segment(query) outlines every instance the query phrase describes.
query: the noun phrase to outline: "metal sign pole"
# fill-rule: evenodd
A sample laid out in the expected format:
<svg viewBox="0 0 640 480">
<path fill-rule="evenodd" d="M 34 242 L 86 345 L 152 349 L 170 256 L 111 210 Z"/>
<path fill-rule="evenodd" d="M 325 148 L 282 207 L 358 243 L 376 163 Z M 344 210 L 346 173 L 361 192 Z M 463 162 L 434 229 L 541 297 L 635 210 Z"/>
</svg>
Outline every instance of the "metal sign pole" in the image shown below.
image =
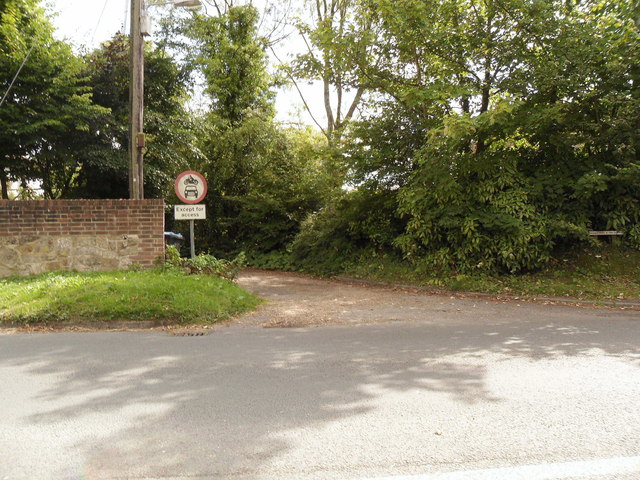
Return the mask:
<svg viewBox="0 0 640 480">
<path fill-rule="evenodd" d="M 190 237 L 191 257 L 192 259 L 195 258 L 195 248 L 194 227 L 194 220 L 190 220 Z"/>
</svg>

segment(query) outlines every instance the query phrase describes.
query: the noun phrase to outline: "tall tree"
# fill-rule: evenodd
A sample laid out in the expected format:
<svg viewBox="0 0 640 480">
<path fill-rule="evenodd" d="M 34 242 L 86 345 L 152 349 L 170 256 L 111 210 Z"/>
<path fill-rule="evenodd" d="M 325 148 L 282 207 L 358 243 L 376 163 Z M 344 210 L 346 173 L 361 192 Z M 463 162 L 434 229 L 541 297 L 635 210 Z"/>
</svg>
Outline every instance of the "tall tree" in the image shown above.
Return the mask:
<svg viewBox="0 0 640 480">
<path fill-rule="evenodd" d="M 367 87 L 366 79 L 362 74 L 362 67 L 370 63 L 375 63 L 372 39 L 376 36 L 374 17 L 368 14 L 367 10 L 361 7 L 359 0 L 307 0 L 309 22 L 300 21 L 297 26 L 298 32 L 308 50 L 296 56 L 290 77 L 301 95 L 297 80 L 320 81 L 322 86 L 322 95 L 326 122 L 324 126 L 316 120 L 317 124 L 325 135 L 330 145 L 338 144 L 348 124 L 354 117 Z M 314 113 L 309 109 L 307 100 L 303 96 L 303 100 L 311 116 L 315 119 Z"/>
<path fill-rule="evenodd" d="M 0 109 L 0 178 L 2 196 L 7 197 L 7 183 L 9 179 L 25 183 L 31 180 L 40 181 L 45 197 L 53 198 L 65 195 L 69 190 L 77 173 L 78 152 L 86 139 L 90 123 L 106 111 L 92 104 L 90 91 L 84 78 L 82 61 L 72 53 L 71 49 L 66 43 L 54 39 L 52 24 L 37 0 L 4 0 L 0 6 L 0 91 L 5 97 Z"/>
<path fill-rule="evenodd" d="M 93 135 L 91 144 L 85 149 L 73 195 L 88 198 L 126 198 L 128 194 L 128 168 L 129 64 L 129 41 L 126 36 L 118 34 L 86 57 L 86 68 L 95 103 L 110 110 L 109 114 L 102 117 L 91 125 Z M 145 121 L 148 140 L 145 155 L 145 197 L 163 197 L 169 193 L 174 175 L 186 168 L 190 160 L 202 156 L 196 146 L 199 125 L 185 106 L 188 99 L 189 67 L 181 67 L 164 50 L 146 44 L 145 56 Z"/>
<path fill-rule="evenodd" d="M 638 107 L 629 92 L 638 36 L 633 37 L 634 21 L 619 22 L 630 27 L 626 37 L 633 45 L 624 52 L 612 29 L 612 18 L 602 14 L 602 6 L 584 3 L 578 8 L 567 2 L 528 2 L 517 0 L 454 0 L 435 3 L 409 0 L 400 4 L 383 0 L 378 2 L 395 62 L 378 76 L 392 80 L 387 91 L 401 101 L 420 106 L 427 115 L 433 115 L 430 132 L 418 154 L 418 167 L 401 196 L 400 210 L 408 219 L 407 233 L 397 241 L 409 255 L 425 254 L 444 263 L 467 269 L 482 267 L 513 271 L 536 268 L 545 263 L 554 244 L 569 243 L 586 238 L 586 229 L 633 227 L 639 220 L 638 190 L 631 179 L 637 176 L 637 168 L 629 163 L 634 129 L 618 128 L 636 117 L 632 112 Z"/>
<path fill-rule="evenodd" d="M 205 80 L 205 94 L 209 100 L 209 111 L 205 113 L 203 120 L 206 126 L 206 133 L 201 140 L 201 147 L 207 159 L 202 166 L 208 177 L 209 191 L 206 200 L 209 212 L 207 226 L 210 245 L 218 252 L 233 250 L 238 245 L 240 225 L 237 220 L 242 208 L 240 199 L 249 192 L 253 177 L 264 160 L 274 133 L 273 119 L 274 111 L 271 81 L 266 69 L 265 43 L 257 34 L 258 11 L 253 6 L 237 6 L 227 5 L 218 17 L 200 15 L 195 17 L 191 25 L 190 34 L 198 45 L 196 62 Z"/>
<path fill-rule="evenodd" d="M 284 131 L 275 121 L 273 78 L 268 74 L 266 49 L 268 42 L 258 31 L 259 12 L 251 5 L 229 6 L 216 17 L 197 16 L 192 25 L 191 34 L 198 46 L 196 61 L 206 81 L 205 92 L 210 101 L 209 109 L 204 116 L 207 131 L 202 140 L 202 149 L 207 158 L 202 167 L 208 177 L 209 188 L 206 200 L 208 211 L 208 222 L 200 222 L 198 236 L 206 239 L 208 248 L 218 253 L 226 253 L 243 249 L 264 252 L 282 248 L 297 232 L 301 221 L 309 210 L 316 208 L 323 195 L 323 177 L 318 175 L 319 155 L 316 139 L 307 132 Z"/>
<path fill-rule="evenodd" d="M 347 195 L 302 236 L 322 246 L 322 237 L 338 244 L 341 237 L 374 245 L 383 232 L 362 231 L 357 225 L 391 225 L 401 214 L 405 231 L 392 242 L 410 258 L 422 258 L 436 266 L 469 270 L 482 269 L 517 271 L 543 266 L 555 245 L 587 241 L 587 229 L 623 229 L 640 246 L 640 166 L 638 162 L 638 25 L 637 2 L 586 2 L 504 0 L 372 0 L 360 4 L 381 28 L 372 40 L 377 61 L 360 65 L 359 72 L 373 90 L 370 114 L 350 130 L 350 147 L 344 157 L 356 193 Z M 395 200 L 397 206 L 370 212 L 357 208 L 363 200 Z M 385 223 L 377 214 L 384 209 L 389 221 Z"/>
</svg>

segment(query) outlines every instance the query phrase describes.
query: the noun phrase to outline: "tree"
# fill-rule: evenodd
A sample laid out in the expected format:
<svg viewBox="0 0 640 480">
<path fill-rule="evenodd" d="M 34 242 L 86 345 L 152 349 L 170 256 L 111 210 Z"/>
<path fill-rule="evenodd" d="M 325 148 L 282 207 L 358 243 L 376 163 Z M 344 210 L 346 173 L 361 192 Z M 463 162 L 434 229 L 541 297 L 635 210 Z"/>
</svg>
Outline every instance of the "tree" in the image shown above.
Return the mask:
<svg viewBox="0 0 640 480">
<path fill-rule="evenodd" d="M 637 51 L 633 47 L 624 51 L 609 26 L 616 24 L 597 7 L 584 4 L 580 9 L 561 2 L 535 3 L 500 0 L 481 2 L 455 0 L 441 4 L 439 9 L 425 7 L 425 2 L 404 2 L 391 8 L 390 2 L 380 2 L 389 39 L 400 54 L 394 68 L 378 73 L 381 77 L 394 79 L 388 91 L 396 90 L 398 100 L 421 106 L 427 114 L 435 112 L 429 135 L 418 153 L 419 165 L 400 197 L 400 211 L 408 218 L 407 231 L 397 242 L 409 256 L 424 255 L 443 266 L 465 269 L 485 268 L 512 271 L 538 268 L 546 262 L 554 245 L 585 241 L 587 229 L 632 227 L 639 219 L 637 168 L 631 164 L 634 133 L 623 126 L 636 117 L 630 75 L 637 60 Z M 412 61 L 414 67 L 407 71 L 402 63 Z M 631 28 L 625 39 L 636 38 Z"/>
<path fill-rule="evenodd" d="M 53 28 L 38 0 L 4 0 L 0 6 L 0 91 L 8 93 L 0 109 L 0 178 L 2 197 L 7 198 L 7 182 L 11 179 L 25 184 L 31 180 L 40 181 L 45 198 L 54 198 L 67 194 L 77 173 L 78 154 L 87 138 L 90 123 L 107 112 L 92 104 L 90 88 L 86 85 L 81 60 L 74 55 L 68 45 L 53 38 Z M 19 70 L 22 63 L 23 67 L 17 77 L 14 76 Z"/>
<path fill-rule="evenodd" d="M 324 237 L 335 247 L 341 238 L 364 249 L 378 244 L 384 229 L 403 227 L 390 243 L 402 249 L 406 257 L 444 268 L 517 272 L 543 266 L 556 246 L 587 242 L 587 229 L 624 229 L 640 245 L 640 198 L 638 153 L 638 23 L 632 2 L 609 3 L 505 0 L 372 0 L 361 4 L 378 29 L 370 41 L 377 60 L 358 67 L 370 90 L 368 115 L 351 127 L 343 139 L 349 146 L 342 157 L 351 184 L 357 191 L 344 196 L 305 228 L 297 242 L 309 241 L 320 248 Z M 356 208 L 369 200 L 379 206 L 383 197 L 387 206 L 374 212 Z M 379 212 L 384 211 L 388 222 L 381 220 Z"/>
<path fill-rule="evenodd" d="M 367 87 L 367 83 L 362 74 L 362 66 L 374 62 L 373 57 L 372 40 L 375 36 L 373 17 L 367 14 L 366 10 L 360 7 L 358 0 L 308 0 L 310 19 L 309 23 L 299 22 L 297 28 L 307 48 L 307 52 L 297 55 L 290 76 L 302 97 L 297 80 L 320 81 L 322 85 L 326 123 L 324 127 L 316 119 L 316 123 L 325 135 L 330 146 L 338 145 L 347 125 L 353 119 Z M 303 95 L 302 100 L 315 121 L 314 113 L 309 110 L 308 104 Z"/>
<path fill-rule="evenodd" d="M 121 33 L 111 39 L 85 58 L 87 72 L 95 103 L 109 110 L 109 114 L 103 116 L 91 126 L 93 135 L 91 144 L 86 146 L 73 193 L 74 196 L 86 198 L 128 198 L 128 168 L 129 64 L 129 39 Z M 166 196 L 171 190 L 175 175 L 188 167 L 190 161 L 197 160 L 201 155 L 196 146 L 199 129 L 197 121 L 185 106 L 188 99 L 189 68 L 179 66 L 164 50 L 155 48 L 147 43 L 145 55 L 145 127 L 148 139 L 145 155 L 145 196 L 150 198 Z"/>
<path fill-rule="evenodd" d="M 266 40 L 258 34 L 259 12 L 252 6 L 228 6 L 219 17 L 195 16 L 190 32 L 198 46 L 196 62 L 206 81 L 205 92 L 210 101 L 209 111 L 203 117 L 207 129 L 200 144 L 206 158 L 201 167 L 208 177 L 207 222 L 199 222 L 198 238 L 206 238 L 206 247 L 218 253 L 227 253 L 245 249 L 255 252 L 268 252 L 284 248 L 297 232 L 300 223 L 309 211 L 318 207 L 328 182 L 320 172 L 320 150 L 316 138 L 308 131 L 283 130 L 275 121 L 273 80 L 267 71 Z"/>
</svg>

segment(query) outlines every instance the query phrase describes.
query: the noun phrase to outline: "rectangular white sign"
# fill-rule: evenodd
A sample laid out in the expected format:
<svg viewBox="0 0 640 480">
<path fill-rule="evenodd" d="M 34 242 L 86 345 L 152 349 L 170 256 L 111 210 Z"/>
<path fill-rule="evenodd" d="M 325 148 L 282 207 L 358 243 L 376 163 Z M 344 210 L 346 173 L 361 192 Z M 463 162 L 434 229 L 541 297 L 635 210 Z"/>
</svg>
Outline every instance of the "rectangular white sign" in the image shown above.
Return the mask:
<svg viewBox="0 0 640 480">
<path fill-rule="evenodd" d="M 206 205 L 193 204 L 195 205 L 175 205 L 174 208 L 175 220 L 189 220 L 206 219 Z"/>
</svg>

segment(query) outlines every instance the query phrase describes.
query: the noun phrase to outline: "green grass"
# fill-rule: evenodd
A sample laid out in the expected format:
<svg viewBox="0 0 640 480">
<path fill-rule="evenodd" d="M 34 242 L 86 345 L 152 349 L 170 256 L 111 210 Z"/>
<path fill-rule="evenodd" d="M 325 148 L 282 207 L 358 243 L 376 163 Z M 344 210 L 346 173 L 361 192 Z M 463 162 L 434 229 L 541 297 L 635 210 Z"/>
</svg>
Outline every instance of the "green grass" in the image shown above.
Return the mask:
<svg viewBox="0 0 640 480">
<path fill-rule="evenodd" d="M 57 272 L 22 278 L 0 279 L 0 324 L 23 324 L 71 322 L 116 321 L 158 321 L 174 323 L 210 323 L 251 310 L 261 302 L 258 298 L 229 281 L 212 275 L 186 275 L 178 271 L 157 269 L 142 271 L 122 271 L 83 273 L 65 273 Z"/>
<path fill-rule="evenodd" d="M 589 300 L 640 299 L 640 252 L 622 247 L 603 246 L 589 251 L 567 253 L 553 260 L 547 268 L 539 272 L 519 275 L 492 276 L 484 274 L 474 274 L 440 273 L 386 257 L 373 259 L 365 263 L 353 264 L 347 267 L 342 275 L 371 280 L 431 287 L 447 290 L 535 296 L 566 297 Z"/>
</svg>

